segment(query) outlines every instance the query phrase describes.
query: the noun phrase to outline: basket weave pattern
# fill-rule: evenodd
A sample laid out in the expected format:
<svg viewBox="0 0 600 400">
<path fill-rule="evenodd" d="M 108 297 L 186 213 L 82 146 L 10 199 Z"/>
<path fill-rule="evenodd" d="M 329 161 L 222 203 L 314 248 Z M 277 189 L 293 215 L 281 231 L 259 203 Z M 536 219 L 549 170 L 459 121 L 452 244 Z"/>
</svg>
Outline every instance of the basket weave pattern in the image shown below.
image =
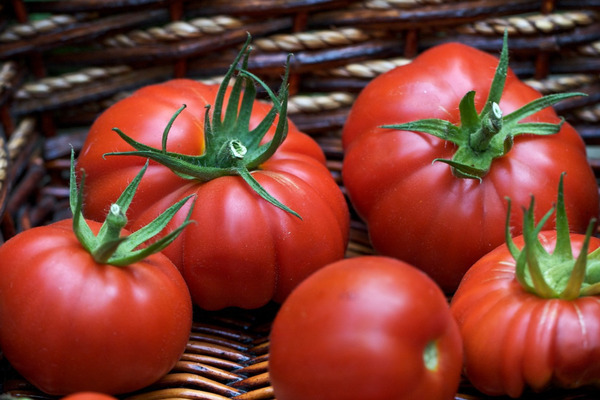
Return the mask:
<svg viewBox="0 0 600 400">
<path fill-rule="evenodd" d="M 600 2 L 596 0 L 375 0 L 350 1 L 334 0 L 104 0 L 36 1 L 14 0 L 0 4 L 0 244 L 20 231 L 68 217 L 68 193 L 69 143 L 78 151 L 93 120 L 103 110 L 141 86 L 182 77 L 218 83 L 249 33 L 253 36 L 253 54 L 248 68 L 276 88 L 288 54 L 292 52 L 289 115 L 301 130 L 315 137 L 325 152 L 331 172 L 341 186 L 340 173 L 342 157 L 340 130 L 356 95 L 374 77 L 407 62 L 427 48 L 447 41 L 458 41 L 497 55 L 502 44 L 502 33 L 508 30 L 512 68 L 521 79 L 545 94 L 578 90 L 589 95 L 560 102 L 555 108 L 578 130 L 590 148 L 600 144 Z M 228 310 L 214 313 L 198 311 L 186 353 L 171 373 L 151 387 L 124 397 L 150 400 L 168 398 L 209 399 L 275 399 L 268 377 L 269 325 L 276 311 L 275 305 L 253 311 Z M 14 373 L 6 360 L 0 359 L 0 391 L 20 396 L 46 397 Z M 351 240 L 347 257 L 373 253 L 362 222 L 355 218 L 352 222 Z M 600 398 L 598 391 L 586 390 L 529 395 L 536 399 Z M 464 381 L 456 399 L 485 399 Z M 590 151 L 590 162 L 600 177 L 600 163 Z"/>
</svg>

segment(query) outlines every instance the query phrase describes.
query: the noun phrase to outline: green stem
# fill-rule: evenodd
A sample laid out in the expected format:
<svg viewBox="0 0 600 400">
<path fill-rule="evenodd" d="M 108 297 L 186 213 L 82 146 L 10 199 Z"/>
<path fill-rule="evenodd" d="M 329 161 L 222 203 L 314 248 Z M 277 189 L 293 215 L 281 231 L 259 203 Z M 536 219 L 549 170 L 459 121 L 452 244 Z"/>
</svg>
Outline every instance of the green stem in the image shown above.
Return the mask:
<svg viewBox="0 0 600 400">
<path fill-rule="evenodd" d="M 105 221 L 106 229 L 100 234 L 97 237 L 100 244 L 94 247 L 91 253 L 95 261 L 101 264 L 106 264 L 117 250 L 118 246 L 126 239 L 120 236 L 122 229 L 127 225 L 127 219 L 121 210 L 121 207 L 116 203 L 111 205 Z"/>
<path fill-rule="evenodd" d="M 183 206 L 192 197 L 189 196 L 170 207 L 147 225 L 127 236 L 120 236 L 127 222 L 125 213 L 133 198 L 143 175 L 148 167 L 148 162 L 130 183 L 115 203 L 111 204 L 109 211 L 97 235 L 93 233 L 82 213 L 83 195 L 82 190 L 78 190 L 76 179 L 74 150 L 71 149 L 70 184 L 70 205 L 73 216 L 72 223 L 73 232 L 81 244 L 91 255 L 98 264 L 109 264 L 117 266 L 125 266 L 142 260 L 155 253 L 159 252 L 171 243 L 189 223 L 193 205 L 190 209 L 183 224 L 169 233 L 155 241 L 155 238 L 166 226 Z M 81 187 L 85 184 L 85 172 L 82 170 Z M 146 244 L 152 241 L 150 245 Z"/>
<path fill-rule="evenodd" d="M 471 147 L 476 151 L 480 152 L 484 152 L 489 149 L 492 139 L 496 137 L 501 131 L 503 124 L 502 115 L 502 111 L 497 103 L 494 102 L 490 112 L 482 116 L 480 126 L 470 137 L 471 141 L 470 142 Z"/>
<path fill-rule="evenodd" d="M 580 296 L 584 281 L 586 276 L 587 262 L 587 253 L 589 248 L 589 244 L 592 233 L 596 223 L 596 219 L 592 219 L 589 224 L 586 232 L 586 236 L 578 257 L 577 257 L 568 281 L 564 290 L 561 292 L 560 297 L 567 300 L 571 300 Z"/>
<path fill-rule="evenodd" d="M 300 216 L 271 195 L 252 177 L 251 172 L 256 170 L 276 152 L 287 137 L 288 130 L 287 107 L 290 57 L 288 56 L 283 81 L 277 95 L 263 81 L 247 70 L 249 54 L 250 34 L 248 39 L 223 79 L 216 96 L 214 109 L 211 118 L 209 105 L 205 110 L 204 133 L 205 152 L 200 155 L 186 155 L 167 151 L 167 140 L 172 124 L 185 107 L 184 104 L 171 118 L 163 132 L 161 149 L 156 149 L 137 141 L 117 128 L 113 129 L 120 137 L 135 149 L 134 151 L 107 153 L 106 156 L 119 155 L 133 155 L 148 158 L 165 166 L 184 179 L 196 180 L 200 182 L 205 182 L 225 176 L 238 175 L 247 182 L 254 191 L 271 204 L 299 218 Z M 262 86 L 274 105 L 259 124 L 251 130 L 250 123 L 257 92 L 255 84 Z M 229 83 L 236 71 L 238 75 L 229 94 L 228 104 L 224 105 Z M 265 136 L 271 130 L 276 117 L 277 122 L 273 136 L 267 143 L 261 144 Z M 236 67 L 242 61 L 241 68 Z"/>
<path fill-rule="evenodd" d="M 400 124 L 383 125 L 383 128 L 427 133 L 455 144 L 457 149 L 451 160 L 445 159 L 435 159 L 449 164 L 454 177 L 481 180 L 489 171 L 494 160 L 507 154 L 512 148 L 515 136 L 522 134 L 541 135 L 550 135 L 559 132 L 563 122 L 557 124 L 544 122 L 536 122 L 520 123 L 523 119 L 562 100 L 572 97 L 586 95 L 582 93 L 567 93 L 553 94 L 536 99 L 504 117 L 499 105 L 508 72 L 508 36 L 505 31 L 502 50 L 499 61 L 486 102 L 479 115 L 474 104 L 475 92 L 471 91 L 465 94 L 459 105 L 460 121 L 459 125 L 454 125 L 447 121 L 439 119 L 427 119 Z"/>
<path fill-rule="evenodd" d="M 234 158 L 238 160 L 242 160 L 247 153 L 247 148 L 238 140 L 233 140 L 228 143 L 229 151 L 228 153 Z"/>
<path fill-rule="evenodd" d="M 534 199 L 532 198 L 530 207 L 524 211 L 523 231 L 524 247 L 519 250 L 515 245 L 509 232 L 510 202 L 508 209 L 505 234 L 508 248 L 516 262 L 515 276 L 517 280 L 525 290 L 544 298 L 558 298 L 566 300 L 572 300 L 581 296 L 597 294 L 600 290 L 600 274 L 596 273 L 596 268 L 588 269 L 588 264 L 600 267 L 600 251 L 596 251 L 588 255 L 589 243 L 596 225 L 596 220 L 592 219 L 589 223 L 579 255 L 575 260 L 573 256 L 569 227 L 564 202 L 563 186 L 564 172 L 560 179 L 556 207 L 548 211 L 538 223 L 534 226 Z M 556 241 L 554 250 L 551 254 L 545 250 L 539 239 L 540 232 L 555 211 L 556 213 Z"/>
</svg>

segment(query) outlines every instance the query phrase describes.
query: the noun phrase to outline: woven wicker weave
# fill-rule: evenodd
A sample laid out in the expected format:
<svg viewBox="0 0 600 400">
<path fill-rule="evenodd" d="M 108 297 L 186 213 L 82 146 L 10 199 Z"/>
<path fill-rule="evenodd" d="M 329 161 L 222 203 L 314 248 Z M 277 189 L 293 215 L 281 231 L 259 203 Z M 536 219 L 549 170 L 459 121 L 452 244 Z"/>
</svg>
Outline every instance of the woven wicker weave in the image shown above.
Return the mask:
<svg viewBox="0 0 600 400">
<path fill-rule="evenodd" d="M 313 135 L 328 155 L 329 168 L 340 184 L 341 151 L 340 128 L 357 93 L 374 77 L 398 65 L 402 65 L 427 48 L 443 42 L 459 41 L 498 55 L 505 28 L 510 34 L 511 66 L 520 77 L 543 93 L 581 91 L 590 95 L 559 103 L 555 108 L 577 128 L 590 147 L 590 161 L 600 177 L 600 162 L 593 147 L 600 144 L 600 0 L 372 0 L 354 1 L 328 0 L 103 0 L 35 1 L 11 0 L 0 5 L 0 243 L 23 230 L 68 216 L 67 172 L 69 143 L 79 148 L 92 121 L 102 110 L 140 86 L 179 77 L 218 82 L 249 32 L 254 36 L 250 68 L 268 82 L 278 83 L 287 54 L 293 52 L 289 114 L 302 131 Z M 275 305 L 253 311 L 198 312 L 187 351 L 171 373 L 154 386 L 126 397 L 137 399 L 187 398 L 196 399 L 274 399 L 267 371 L 269 325 L 276 311 Z M 47 398 L 14 373 L 6 360 L 0 360 L 0 391 L 20 396 Z M 361 221 L 354 220 L 348 257 L 373 252 Z M 527 395 L 527 399 L 600 398 L 598 391 L 586 390 Z M 485 399 L 465 381 L 456 399 Z"/>
</svg>

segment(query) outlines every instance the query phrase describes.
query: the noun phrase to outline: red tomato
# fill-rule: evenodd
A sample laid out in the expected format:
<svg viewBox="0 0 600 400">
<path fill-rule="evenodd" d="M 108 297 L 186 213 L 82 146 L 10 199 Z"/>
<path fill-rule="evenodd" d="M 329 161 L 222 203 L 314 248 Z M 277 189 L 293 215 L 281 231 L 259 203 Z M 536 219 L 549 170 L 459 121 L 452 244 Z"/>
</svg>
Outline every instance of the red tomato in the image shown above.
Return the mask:
<svg viewBox="0 0 600 400">
<path fill-rule="evenodd" d="M 55 395 L 63 395 L 79 391 L 96 391 L 113 394 L 131 392 L 153 383 L 169 371 L 184 352 L 189 336 L 192 320 L 192 304 L 185 282 L 172 262 L 159 252 L 142 261 L 122 267 L 96 263 L 74 235 L 70 219 L 50 225 L 29 229 L 10 239 L 0 247 L 0 347 L 13 367 L 34 385 L 44 392 Z M 100 223 L 88 221 L 93 232 L 98 233 Z"/>
<path fill-rule="evenodd" d="M 280 400 L 332 399 L 357 400 L 453 399 L 459 385 L 462 367 L 461 341 L 457 326 L 450 313 L 447 301 L 438 286 L 421 271 L 395 259 L 375 256 L 366 256 L 346 259 L 332 264 L 316 272 L 299 285 L 283 304 L 274 320 L 270 339 L 269 372 L 275 395 Z"/>
<path fill-rule="evenodd" d="M 455 290 L 463 274 L 476 260 L 502 243 L 506 209 L 504 200 L 508 195 L 517 206 L 526 206 L 532 193 L 541 209 L 548 209 L 556 197 L 556 188 L 562 171 L 567 173 L 565 193 L 571 230 L 584 232 L 590 218 L 598 213 L 598 192 L 595 177 L 587 161 L 585 144 L 571 125 L 565 122 L 557 134 L 540 136 L 524 134 L 515 137 L 511 148 L 505 155 L 493 160 L 490 169 L 480 180 L 459 178 L 454 175 L 450 166 L 437 159 L 451 159 L 458 149 L 455 144 L 435 136 L 410 130 L 384 129 L 379 126 L 432 118 L 442 119 L 458 125 L 460 119 L 459 104 L 468 91 L 475 91 L 474 106 L 480 113 L 488 96 L 498 59 L 476 49 L 458 43 L 442 44 L 424 52 L 407 65 L 395 69 L 372 80 L 360 94 L 353 106 L 343 131 L 345 158 L 343 166 L 343 181 L 352 203 L 359 214 L 367 223 L 373 247 L 382 254 L 399 258 L 426 271 L 447 293 Z M 509 69 L 499 107 L 507 115 L 541 96 L 538 92 L 523 83 Z M 551 108 L 545 108 L 522 121 L 559 123 L 560 119 Z M 522 228 L 515 218 L 514 231 L 517 235 Z"/>
<path fill-rule="evenodd" d="M 223 176 L 206 182 L 181 178 L 165 166 L 151 162 L 138 190 L 139 195 L 128 211 L 130 227 L 135 228 L 144 224 L 170 205 L 190 194 L 198 196 L 191 219 L 198 222 L 188 227 L 164 252 L 180 269 L 189 286 L 194 302 L 204 309 L 218 309 L 229 306 L 248 308 L 260 307 L 271 300 L 282 301 L 298 282 L 320 267 L 343 257 L 348 240 L 349 216 L 345 199 L 326 166 L 323 152 L 313 139 L 299 131 L 290 123 L 287 138 L 272 157 L 251 172 L 253 177 L 275 198 L 299 214 L 302 220 L 262 199 L 240 176 Z M 191 155 L 201 155 L 204 151 L 205 106 L 214 105 L 217 88 L 189 80 L 175 80 L 146 87 L 111 107 L 94 122 L 77 163 L 86 171 L 89 186 L 84 204 L 84 214 L 93 219 L 104 214 L 108 204 L 114 200 L 145 162 L 143 157 L 119 156 L 103 157 L 104 153 L 133 150 L 131 146 L 110 129 L 117 127 L 135 140 L 156 148 L 161 148 L 161 133 L 176 110 L 184 103 L 188 106 L 176 119 L 169 133 L 167 147 L 169 151 Z M 257 101 L 252 111 L 250 126 L 255 128 L 272 107 Z M 187 207 L 172 221 L 171 226 L 179 225 L 187 211 Z M 275 130 L 274 123 L 262 142 L 270 141 Z"/>
<path fill-rule="evenodd" d="M 466 375 L 476 388 L 489 395 L 507 395 L 517 398 L 527 386 L 539 392 L 553 385 L 567 388 L 597 383 L 600 378 L 600 304 L 598 296 L 585 296 L 570 300 L 555 298 L 544 298 L 525 290 L 515 278 L 515 261 L 506 245 L 502 245 L 478 261 L 465 275 L 452 301 L 451 310 L 459 324 L 464 343 Z M 549 252 L 553 252 L 557 237 L 555 231 L 545 231 L 540 234 L 541 245 Z M 572 234 L 571 239 L 575 256 L 579 253 L 585 235 Z M 591 237 L 590 251 L 600 247 L 600 239 Z M 523 245 L 523 236 L 513 240 L 520 249 Z"/>
<path fill-rule="evenodd" d="M 78 392 L 64 397 L 63 396 L 62 400 L 118 400 L 114 397 L 103 393 L 93 392 Z"/>
</svg>

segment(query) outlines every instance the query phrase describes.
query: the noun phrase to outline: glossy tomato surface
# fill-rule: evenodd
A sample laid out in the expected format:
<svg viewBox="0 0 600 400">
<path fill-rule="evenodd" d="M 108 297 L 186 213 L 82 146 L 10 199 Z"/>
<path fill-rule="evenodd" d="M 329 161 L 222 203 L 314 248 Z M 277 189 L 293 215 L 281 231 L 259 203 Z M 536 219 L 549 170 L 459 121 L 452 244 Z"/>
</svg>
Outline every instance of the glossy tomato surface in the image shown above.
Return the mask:
<svg viewBox="0 0 600 400">
<path fill-rule="evenodd" d="M 374 256 L 347 259 L 329 265 L 313 274 L 298 286 L 283 304 L 275 318 L 271 332 L 269 372 L 275 395 L 279 400 L 331 399 L 358 400 L 453 399 L 458 387 L 462 368 L 461 341 L 457 326 L 450 313 L 447 301 L 439 287 L 421 271 L 396 259 Z"/>
<path fill-rule="evenodd" d="M 343 181 L 355 209 L 366 222 L 374 248 L 382 254 L 399 258 L 426 271 L 447 293 L 455 290 L 463 274 L 479 258 L 502 243 L 507 209 L 506 197 L 510 197 L 514 205 L 511 220 L 515 235 L 521 232 L 520 208 L 528 204 L 532 194 L 541 210 L 548 210 L 556 198 L 559 176 L 565 171 L 565 194 L 567 213 L 573 231 L 584 232 L 590 219 L 598 214 L 598 192 L 595 177 L 587 161 L 585 144 L 570 124 L 564 123 L 559 133 L 546 136 L 520 135 L 515 137 L 513 147 L 508 153 L 492 162 L 490 171 L 480 180 L 454 177 L 449 164 L 433 161 L 440 158 L 451 159 L 457 149 L 453 143 L 425 133 L 379 128 L 383 124 L 398 124 L 426 118 L 437 118 L 447 120 L 455 124 L 459 122 L 459 103 L 468 91 L 475 90 L 475 107 L 479 112 L 485 103 L 498 61 L 496 57 L 461 44 L 451 43 L 441 45 L 424 52 L 410 63 L 375 78 L 361 92 L 353 106 L 343 131 L 345 154 L 343 166 Z M 503 94 L 499 106 L 505 116 L 542 95 L 523 83 L 509 69 Z M 545 108 L 522 121 L 559 123 L 560 119 L 552 108 Z"/>
<path fill-rule="evenodd" d="M 272 300 L 281 302 L 296 284 L 318 268 L 343 257 L 348 240 L 349 218 L 347 203 L 325 164 L 325 156 L 317 143 L 290 123 L 287 138 L 273 156 L 251 174 L 275 198 L 299 214 L 302 220 L 274 206 L 262 198 L 239 176 L 225 176 L 206 182 L 183 179 L 164 166 L 151 162 L 138 190 L 138 195 L 128 211 L 131 229 L 142 226 L 172 204 L 190 194 L 196 194 L 196 203 L 191 218 L 197 224 L 190 225 L 164 252 L 180 269 L 190 288 L 194 302 L 204 309 L 218 309 L 230 306 L 257 308 Z M 162 132 L 175 111 L 185 103 L 187 107 L 174 122 L 168 138 L 167 151 L 199 156 L 204 150 L 204 117 L 206 105 L 214 104 L 217 88 L 188 80 L 175 80 L 146 87 L 114 105 L 101 115 L 92 126 L 77 163 L 85 170 L 89 189 L 85 197 L 84 212 L 92 220 L 103 214 L 145 162 L 145 158 L 129 156 L 102 156 L 108 152 L 133 150 L 130 146 L 110 129 L 117 127 L 136 140 L 152 147 L 161 148 Z M 252 111 L 251 126 L 256 126 L 266 115 L 271 106 L 257 101 Z M 179 226 L 189 209 L 187 204 L 171 222 L 169 226 Z M 273 135 L 274 124 L 263 140 L 268 141 Z"/>
<path fill-rule="evenodd" d="M 77 392 L 66 396 L 61 399 L 64 400 L 117 400 L 117 398 L 113 396 L 102 393 L 96 392 Z"/>
<path fill-rule="evenodd" d="M 465 374 L 476 388 L 489 395 L 508 395 L 516 399 L 528 388 L 540 391 L 556 386 L 568 388 L 597 384 L 600 379 L 600 365 L 597 360 L 600 356 L 600 300 L 598 296 L 579 297 L 574 300 L 547 299 L 525 291 L 515 277 L 515 262 L 506 245 L 502 245 L 478 261 L 465 275 L 451 303 L 451 310 L 459 325 L 464 344 L 465 362 Z M 550 253 L 555 248 L 556 232 L 545 231 L 540 234 L 541 244 Z M 584 236 L 572 233 L 573 252 L 576 257 L 579 252 Z M 589 250 L 600 248 L 600 239 L 592 237 Z M 522 236 L 513 240 L 519 249 L 523 246 Z"/>
<path fill-rule="evenodd" d="M 183 353 L 188 340 L 192 321 L 192 304 L 188 290 L 178 270 L 168 258 L 161 254 L 155 254 L 142 261 L 125 267 L 97 264 L 73 234 L 70 219 L 50 225 L 29 229 L 5 242 L 0 248 L 0 346 L 6 358 L 17 371 L 42 391 L 54 395 L 63 395 L 83 391 L 92 391 L 114 394 L 129 392 L 148 386 L 169 372 Z M 100 224 L 90 221 L 91 230 L 98 231 Z"/>
</svg>

